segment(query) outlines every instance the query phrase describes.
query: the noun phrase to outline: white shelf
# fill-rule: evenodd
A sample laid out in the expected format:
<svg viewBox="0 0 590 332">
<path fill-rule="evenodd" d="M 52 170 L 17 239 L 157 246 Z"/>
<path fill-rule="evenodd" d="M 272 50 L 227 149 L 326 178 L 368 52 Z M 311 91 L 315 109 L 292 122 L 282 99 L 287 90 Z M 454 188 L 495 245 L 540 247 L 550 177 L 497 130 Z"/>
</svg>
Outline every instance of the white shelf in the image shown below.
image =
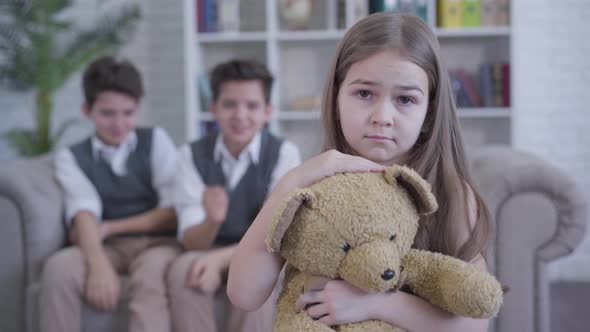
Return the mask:
<svg viewBox="0 0 590 332">
<path fill-rule="evenodd" d="M 450 38 L 473 37 L 502 37 L 510 35 L 510 27 L 495 27 L 491 26 L 489 27 L 460 28 L 435 28 L 436 35 L 440 38 Z"/>
<path fill-rule="evenodd" d="M 340 30 L 311 30 L 309 31 L 285 31 L 279 32 L 277 38 L 281 41 L 297 41 L 320 40 L 340 40 L 344 35 L 344 31 Z"/>
<path fill-rule="evenodd" d="M 208 43 L 249 42 L 262 42 L 267 40 L 267 32 L 224 32 L 222 33 L 199 33 L 197 39 L 198 42 L 204 43 Z"/>
<path fill-rule="evenodd" d="M 441 38 L 484 37 L 501 37 L 510 35 L 510 27 L 475 27 L 473 28 L 436 28 L 435 31 L 437 36 Z M 212 32 L 208 33 L 198 33 L 198 41 L 204 43 L 245 42 L 262 42 L 268 40 L 268 34 L 265 32 L 225 32 L 219 33 Z M 296 41 L 319 40 L 339 40 L 344 36 L 345 30 L 310 30 L 306 31 L 284 31 L 278 32 L 277 39 L 281 41 Z"/>
<path fill-rule="evenodd" d="M 487 108 L 462 108 L 458 109 L 458 114 L 459 118 L 510 118 L 511 115 L 510 108 Z"/>
<path fill-rule="evenodd" d="M 214 121 L 211 113 L 200 111 L 199 92 L 195 77 L 199 73 L 211 70 L 213 64 L 236 57 L 257 59 L 266 64 L 273 74 L 277 83 L 273 89 L 271 99 L 272 105 L 288 105 L 290 101 L 302 96 L 311 96 L 320 93 L 334 52 L 334 45 L 344 37 L 346 30 L 338 29 L 337 0 L 322 1 L 314 15 L 318 15 L 310 21 L 310 29 L 292 31 L 287 29 L 279 14 L 278 0 L 253 0 L 253 7 L 244 5 L 248 10 L 240 14 L 248 32 L 228 32 L 194 33 L 196 22 L 194 0 L 183 0 L 185 4 L 184 13 L 185 51 L 185 65 L 189 74 L 185 75 L 186 123 L 188 139 L 198 138 L 203 130 L 207 130 L 207 122 Z M 511 26 L 492 26 L 448 29 L 435 27 L 436 1 L 428 0 L 429 14 L 428 22 L 433 29 L 441 44 L 440 56 L 446 61 L 449 68 L 462 68 L 470 74 L 477 73 L 481 63 L 512 62 L 512 56 L 510 52 Z M 510 144 L 510 125 L 513 111 L 509 108 L 462 108 L 457 110 L 457 115 L 473 135 L 474 142 L 503 142 Z M 301 145 L 302 151 L 310 148 L 310 137 L 320 126 L 321 114 L 318 108 L 309 109 L 277 108 L 270 121 L 271 128 L 281 135 Z M 355 21 L 355 0 L 345 0 L 345 26 L 350 27 Z"/>
</svg>

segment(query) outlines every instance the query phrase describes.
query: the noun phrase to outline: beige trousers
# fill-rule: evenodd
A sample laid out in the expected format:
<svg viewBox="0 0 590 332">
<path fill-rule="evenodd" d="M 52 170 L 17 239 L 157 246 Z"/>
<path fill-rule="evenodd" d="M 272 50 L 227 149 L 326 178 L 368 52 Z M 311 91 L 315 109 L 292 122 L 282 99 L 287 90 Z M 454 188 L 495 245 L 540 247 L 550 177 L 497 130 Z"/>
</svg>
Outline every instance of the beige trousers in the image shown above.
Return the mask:
<svg viewBox="0 0 590 332">
<path fill-rule="evenodd" d="M 272 332 L 272 326 L 276 296 L 275 291 L 268 300 L 259 310 L 252 312 L 246 312 L 231 305 L 226 295 L 225 287 L 221 288 L 216 295 L 208 294 L 191 288 L 186 285 L 187 277 L 194 261 L 198 259 L 204 252 L 192 251 L 183 254 L 175 260 L 170 268 L 168 276 L 168 284 L 172 322 L 174 332 L 215 332 L 219 331 L 236 332 Z M 217 326 L 216 312 L 223 311 L 222 326 Z"/>
<path fill-rule="evenodd" d="M 171 330 L 169 303 L 166 292 L 165 278 L 169 265 L 181 252 L 181 248 L 173 237 L 123 237 L 108 239 L 104 245 L 106 253 L 117 272 L 129 275 L 129 308 L 130 314 L 129 331 L 134 332 L 144 331 L 166 332 Z M 76 245 L 61 250 L 49 258 L 45 264 L 41 281 L 40 310 L 40 324 L 42 332 L 73 332 L 81 330 L 81 309 L 84 298 L 87 267 L 82 251 Z"/>
</svg>

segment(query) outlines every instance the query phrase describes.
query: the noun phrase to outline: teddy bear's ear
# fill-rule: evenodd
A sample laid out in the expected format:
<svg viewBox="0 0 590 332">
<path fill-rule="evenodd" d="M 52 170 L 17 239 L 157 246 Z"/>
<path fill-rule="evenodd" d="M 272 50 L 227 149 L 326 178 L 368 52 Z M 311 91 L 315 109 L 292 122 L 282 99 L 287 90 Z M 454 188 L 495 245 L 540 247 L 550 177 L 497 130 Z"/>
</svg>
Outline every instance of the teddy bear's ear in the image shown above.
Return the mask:
<svg viewBox="0 0 590 332">
<path fill-rule="evenodd" d="M 291 224 L 296 213 L 303 204 L 310 204 L 315 200 L 315 195 L 310 189 L 300 189 L 291 194 L 287 199 L 285 199 L 277 211 L 269 228 L 266 241 L 267 247 L 270 252 L 279 252 L 281 248 L 281 243 L 284 235 Z"/>
<path fill-rule="evenodd" d="M 403 166 L 394 165 L 386 170 L 384 175 L 389 183 L 394 184 L 398 184 L 406 189 L 406 190 L 414 200 L 418 210 L 418 213 L 425 215 L 433 213 L 438 209 L 438 205 L 436 199 L 432 193 L 430 184 L 426 181 L 416 172 L 410 168 Z"/>
</svg>

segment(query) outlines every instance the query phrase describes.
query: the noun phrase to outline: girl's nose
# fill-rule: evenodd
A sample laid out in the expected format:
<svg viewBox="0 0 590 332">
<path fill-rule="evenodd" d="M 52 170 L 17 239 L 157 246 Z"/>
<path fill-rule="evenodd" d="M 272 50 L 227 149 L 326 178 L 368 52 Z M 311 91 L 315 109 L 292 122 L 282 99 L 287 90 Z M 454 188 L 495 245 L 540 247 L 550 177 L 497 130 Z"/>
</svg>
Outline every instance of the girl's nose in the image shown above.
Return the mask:
<svg viewBox="0 0 590 332">
<path fill-rule="evenodd" d="M 395 107 L 388 102 L 384 102 L 375 109 L 372 113 L 371 118 L 371 122 L 373 125 L 390 127 L 393 126 L 394 122 Z"/>
</svg>

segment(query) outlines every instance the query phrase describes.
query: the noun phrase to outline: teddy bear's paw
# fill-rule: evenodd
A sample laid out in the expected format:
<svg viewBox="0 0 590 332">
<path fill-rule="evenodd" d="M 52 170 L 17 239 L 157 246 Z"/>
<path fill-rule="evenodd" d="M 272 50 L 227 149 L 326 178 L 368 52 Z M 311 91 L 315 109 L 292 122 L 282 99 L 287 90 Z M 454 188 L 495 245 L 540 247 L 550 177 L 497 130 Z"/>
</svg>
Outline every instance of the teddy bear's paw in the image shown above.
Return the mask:
<svg viewBox="0 0 590 332">
<path fill-rule="evenodd" d="M 367 331 L 376 332 L 404 332 L 404 331 L 391 325 L 381 321 L 373 320 L 369 320 L 371 321 L 367 321 L 339 326 L 335 329 L 339 332 L 369 332 Z"/>
</svg>

